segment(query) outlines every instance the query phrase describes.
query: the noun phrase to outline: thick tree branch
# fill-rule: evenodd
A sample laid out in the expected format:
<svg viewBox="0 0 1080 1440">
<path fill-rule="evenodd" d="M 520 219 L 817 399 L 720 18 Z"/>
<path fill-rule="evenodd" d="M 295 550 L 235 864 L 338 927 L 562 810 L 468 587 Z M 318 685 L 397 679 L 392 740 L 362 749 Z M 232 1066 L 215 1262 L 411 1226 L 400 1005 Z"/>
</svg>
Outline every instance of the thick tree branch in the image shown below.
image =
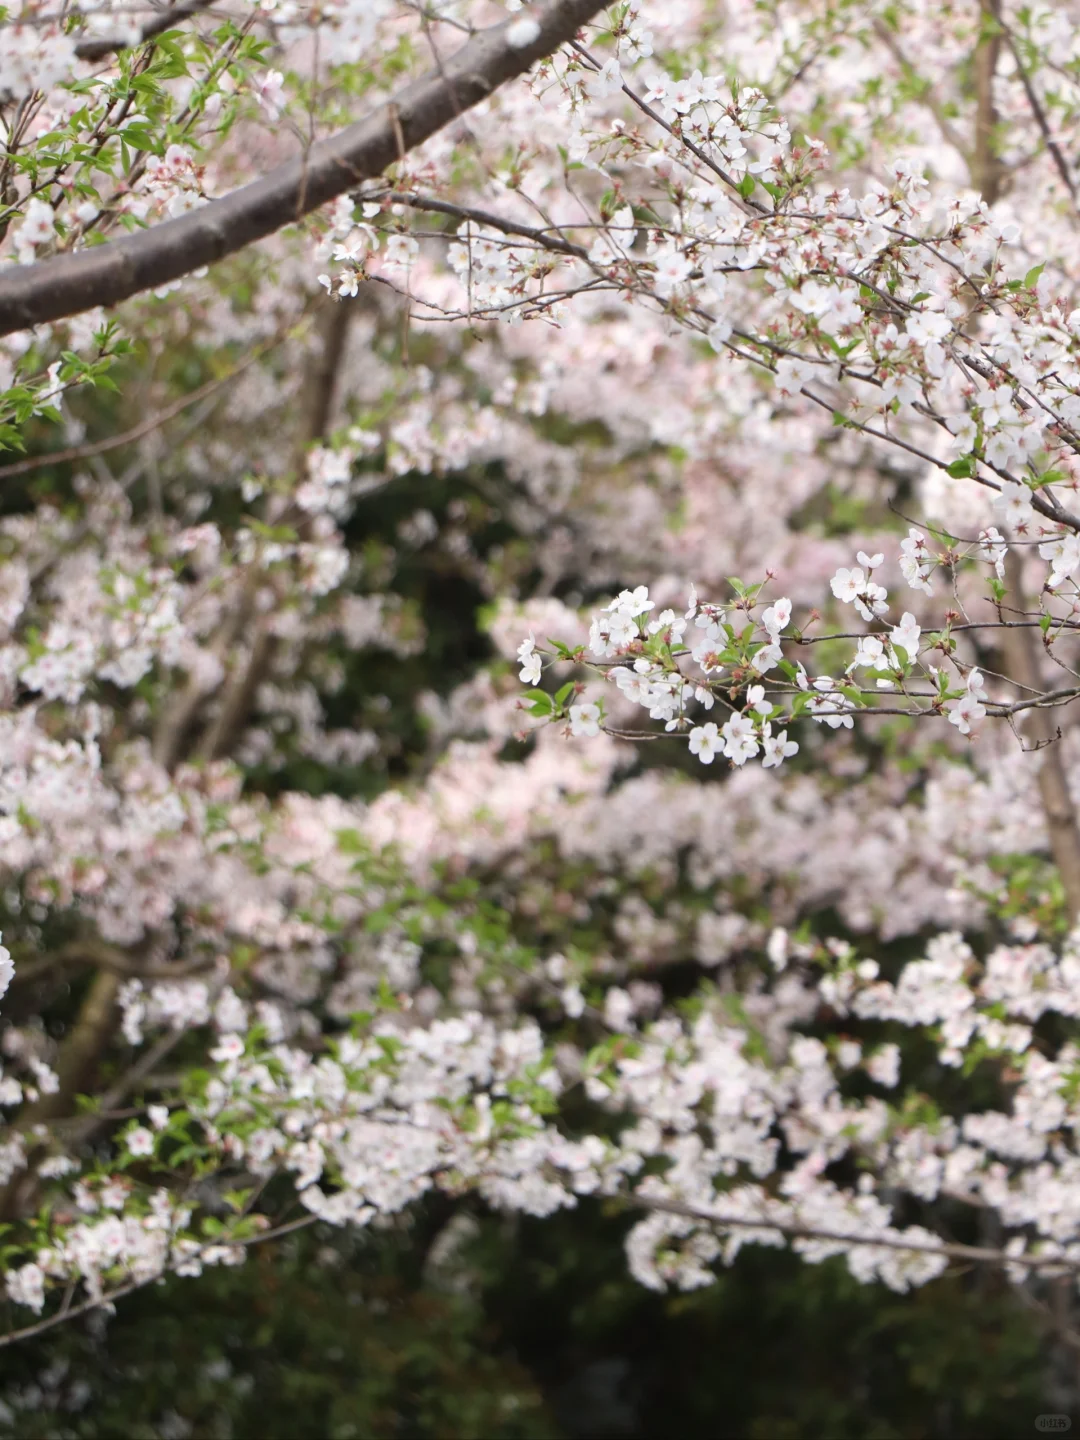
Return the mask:
<svg viewBox="0 0 1080 1440">
<path fill-rule="evenodd" d="M 984 32 L 974 54 L 974 70 L 976 93 L 974 148 L 969 164 L 973 186 L 980 192 L 987 204 L 993 205 L 1000 196 L 1005 175 L 997 150 L 996 130 L 998 118 L 994 97 L 994 84 L 1000 53 L 1001 32 L 999 0 L 983 0 L 982 7 Z"/>
<path fill-rule="evenodd" d="M 85 939 L 66 945 L 51 953 L 33 961 L 20 961 L 13 979 L 15 985 L 25 985 L 57 969 L 72 965 L 91 966 L 114 972 L 120 976 L 148 979 L 173 980 L 211 968 L 212 961 L 203 957 L 172 965 L 144 963 L 122 950 L 88 935 Z"/>
<path fill-rule="evenodd" d="M 364 180 L 375 177 L 396 160 L 567 41 L 602 8 L 601 0 L 542 0 L 537 5 L 475 35 L 460 50 L 365 119 L 324 140 L 252 184 L 178 218 L 103 245 L 28 266 L 13 266 L 0 275 L 0 336 L 67 317 L 97 306 L 110 306 L 143 291 L 159 287 L 236 252 L 312 212 Z M 535 21 L 536 35 L 526 44 L 515 44 L 527 20 Z"/>
<path fill-rule="evenodd" d="M 104 59 L 111 54 L 155 38 L 190 17 L 209 8 L 214 0 L 188 0 L 188 2 L 165 8 L 151 20 L 142 26 L 137 40 L 118 35 L 87 40 L 77 44 L 75 53 L 79 59 L 93 62 Z"/>
<path fill-rule="evenodd" d="M 20 1110 L 17 1128 L 29 1132 L 35 1125 L 48 1123 L 70 1112 L 76 1094 L 85 1089 L 113 1032 L 122 976 L 118 971 L 100 968 L 91 983 L 76 1020 L 61 1047 L 56 1066 L 58 1085 L 55 1091 L 43 1094 L 34 1102 Z M 0 1192 L 0 1218 L 9 1219 L 30 1203 L 37 1184 L 36 1171 L 32 1163 L 26 1171 L 16 1174 Z"/>
</svg>

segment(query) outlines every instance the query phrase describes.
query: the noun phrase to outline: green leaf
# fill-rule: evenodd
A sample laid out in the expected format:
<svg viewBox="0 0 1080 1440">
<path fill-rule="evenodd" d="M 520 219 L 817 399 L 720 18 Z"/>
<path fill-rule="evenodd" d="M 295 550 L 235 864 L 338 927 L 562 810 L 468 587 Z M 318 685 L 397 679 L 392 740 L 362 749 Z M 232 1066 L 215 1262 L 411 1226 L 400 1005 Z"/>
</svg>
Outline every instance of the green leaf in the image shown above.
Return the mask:
<svg viewBox="0 0 1080 1440">
<path fill-rule="evenodd" d="M 1069 478 L 1063 470 L 1051 469 L 1034 479 L 1033 488 L 1037 489 L 1049 485 L 1064 481 Z"/>
<path fill-rule="evenodd" d="M 1038 281 L 1045 267 L 1045 262 L 1041 262 L 1029 270 L 1024 277 L 1024 285 L 1028 288 L 1034 288 Z"/>
<path fill-rule="evenodd" d="M 529 708 L 531 713 L 536 716 L 550 715 L 554 713 L 555 705 L 552 696 L 540 689 L 532 689 L 525 692 L 525 698 L 533 702 Z"/>
<path fill-rule="evenodd" d="M 945 467 L 947 473 L 954 478 L 970 478 L 976 474 L 976 463 L 974 455 L 970 453 L 955 460 Z"/>
</svg>

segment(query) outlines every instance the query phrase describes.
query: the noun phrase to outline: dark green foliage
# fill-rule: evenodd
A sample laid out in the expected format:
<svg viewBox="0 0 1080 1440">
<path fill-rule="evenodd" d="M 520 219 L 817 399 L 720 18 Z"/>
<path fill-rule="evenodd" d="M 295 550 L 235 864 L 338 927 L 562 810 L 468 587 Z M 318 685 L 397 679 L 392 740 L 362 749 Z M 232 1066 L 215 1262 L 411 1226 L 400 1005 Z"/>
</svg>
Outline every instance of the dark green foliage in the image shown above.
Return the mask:
<svg viewBox="0 0 1080 1440">
<path fill-rule="evenodd" d="M 344 1238 L 327 1230 L 254 1255 L 238 1270 L 215 1270 L 196 1280 L 175 1280 L 139 1293 L 107 1325 L 79 1322 L 15 1353 L 6 1368 L 8 1402 L 34 1384 L 42 1394 L 0 1426 L 0 1434 L 21 1437 L 84 1437 L 88 1440 L 146 1440 L 152 1437 L 249 1437 L 253 1440 L 349 1440 L 353 1437 L 430 1437 L 435 1440 L 498 1434 L 512 1440 L 538 1440 L 554 1433 L 536 1388 L 475 1302 L 419 1284 L 412 1236 Z"/>
<path fill-rule="evenodd" d="M 1046 1409 L 1040 1339 L 1004 1284 L 974 1275 L 949 1277 L 907 1297 L 857 1283 L 839 1260 L 812 1268 L 790 1255 L 751 1248 L 710 1288 L 688 1294 L 654 1295 L 628 1277 L 621 1241 L 628 1222 L 590 1205 L 543 1222 L 482 1215 L 476 1235 L 439 1276 L 430 1275 L 431 1244 L 447 1214 L 426 1212 L 391 1232 L 353 1236 L 323 1228 L 252 1256 L 244 1267 L 150 1288 L 125 1302 L 108 1324 L 79 1322 L 7 1355 L 5 1393 L 32 1401 L 0 1427 L 9 1440 L 169 1440 L 359 1440 L 412 1436 L 420 1440 L 618 1440 L 668 1436 L 765 1440 L 996 1440 L 1032 1433 L 1033 1418 Z M 77 1411 L 65 1410 L 81 1389 L 85 1399 Z"/>
</svg>

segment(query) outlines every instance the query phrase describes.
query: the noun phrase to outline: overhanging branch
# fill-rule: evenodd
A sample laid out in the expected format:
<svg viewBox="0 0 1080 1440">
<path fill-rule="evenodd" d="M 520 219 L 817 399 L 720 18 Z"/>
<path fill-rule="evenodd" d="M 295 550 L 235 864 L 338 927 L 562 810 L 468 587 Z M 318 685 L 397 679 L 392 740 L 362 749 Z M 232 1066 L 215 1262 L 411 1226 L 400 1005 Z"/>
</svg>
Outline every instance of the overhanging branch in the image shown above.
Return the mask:
<svg viewBox="0 0 1080 1440">
<path fill-rule="evenodd" d="M 257 181 L 181 217 L 97 247 L 0 272 L 0 336 L 74 315 L 95 307 L 114 305 L 136 294 L 165 285 L 241 249 L 314 211 L 364 180 L 374 178 L 404 152 L 415 147 L 567 41 L 602 8 L 602 0 L 545 0 L 473 36 L 460 50 L 359 123 L 313 145 L 306 153 L 280 166 Z M 521 37 L 523 21 L 534 20 L 537 33 L 524 45 L 511 42 Z"/>
<path fill-rule="evenodd" d="M 94 62 L 133 45 L 143 43 L 177 26 L 184 20 L 209 8 L 214 0 L 187 0 L 187 2 L 168 7 L 142 26 L 136 41 L 119 34 L 109 37 L 102 37 L 80 41 L 75 48 L 76 56 L 80 59 Z"/>
</svg>

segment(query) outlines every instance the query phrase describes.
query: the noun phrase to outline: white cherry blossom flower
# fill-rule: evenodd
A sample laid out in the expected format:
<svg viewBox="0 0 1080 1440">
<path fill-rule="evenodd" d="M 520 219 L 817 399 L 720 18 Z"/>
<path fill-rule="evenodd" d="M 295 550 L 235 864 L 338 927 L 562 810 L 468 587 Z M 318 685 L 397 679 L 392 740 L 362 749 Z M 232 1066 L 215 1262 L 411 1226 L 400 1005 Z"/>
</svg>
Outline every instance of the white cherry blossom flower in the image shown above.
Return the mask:
<svg viewBox="0 0 1080 1440">
<path fill-rule="evenodd" d="M 812 696 L 807 706 L 807 711 L 816 722 L 824 724 L 833 729 L 842 728 L 853 728 L 853 717 L 848 713 L 853 707 L 853 702 L 837 690 L 834 682 L 830 676 L 819 676 L 812 682 L 816 693 Z"/>
<path fill-rule="evenodd" d="M 887 599 L 887 589 L 867 579 L 860 594 L 856 595 L 853 602 L 857 611 L 864 620 L 870 621 L 886 612 L 888 608 Z"/>
<path fill-rule="evenodd" d="M 974 694 L 969 693 L 947 704 L 948 720 L 964 735 L 969 734 L 972 726 L 985 717 L 986 709 Z"/>
<path fill-rule="evenodd" d="M 518 49 L 527 47 L 535 41 L 540 33 L 540 24 L 532 15 L 522 16 L 511 23 L 507 28 L 505 34 L 506 43 L 512 48 Z"/>
<path fill-rule="evenodd" d="M 843 603 L 852 603 L 863 590 L 866 583 L 866 575 L 862 569 L 857 567 L 851 569 L 841 568 L 836 571 L 830 583 L 833 594 Z"/>
<path fill-rule="evenodd" d="M 1000 511 L 1004 523 L 1016 529 L 1023 529 L 1033 521 L 1032 491 L 1025 485 L 1011 481 L 1004 481 L 993 505 Z M 1003 459 L 1002 463 L 1009 463 L 1012 457 L 1011 450 Z"/>
<path fill-rule="evenodd" d="M 977 427 L 971 415 L 966 412 L 959 415 L 948 417 L 946 421 L 946 426 L 954 438 L 954 450 L 959 455 L 970 453 L 974 448 L 977 442 Z"/>
<path fill-rule="evenodd" d="M 773 736 L 771 726 L 767 721 L 762 730 L 762 738 L 764 753 L 762 762 L 763 768 L 777 767 L 787 758 L 799 752 L 798 743 L 788 740 L 786 729 Z"/>
<path fill-rule="evenodd" d="M 682 617 L 677 617 L 674 611 L 670 609 L 665 609 L 647 625 L 648 633 L 654 635 L 664 630 L 670 631 L 672 644 L 681 640 L 685 632 L 687 621 Z"/>
<path fill-rule="evenodd" d="M 530 633 L 529 637 L 519 645 L 517 653 L 518 662 L 521 667 L 519 678 L 524 684 L 535 685 L 539 682 L 541 674 L 541 657 L 535 653 L 535 640 L 534 635 Z"/>
<path fill-rule="evenodd" d="M 411 235 L 396 233 L 388 236 L 383 254 L 383 263 L 389 270 L 406 270 L 412 266 L 419 252 L 419 244 Z"/>
<path fill-rule="evenodd" d="M 575 983 L 570 983 L 561 990 L 560 998 L 565 1012 L 572 1019 L 578 1018 L 584 1013 L 586 1002 L 579 986 Z"/>
<path fill-rule="evenodd" d="M 751 685 L 746 692 L 747 705 L 765 718 L 771 714 L 773 706 L 765 697 L 765 688 L 760 685 Z"/>
<path fill-rule="evenodd" d="M 925 538 L 920 531 L 912 527 L 901 543 L 900 568 L 909 586 L 932 596 L 932 587 L 927 579 L 931 569 L 929 550 Z"/>
<path fill-rule="evenodd" d="M 749 759 L 757 755 L 759 747 L 752 720 L 744 714 L 733 714 L 721 729 L 724 740 L 723 754 L 737 766 L 741 766 Z"/>
<path fill-rule="evenodd" d="M 871 1079 L 886 1088 L 894 1088 L 899 1081 L 900 1073 L 900 1048 L 894 1043 L 888 1043 L 878 1048 L 865 1062 L 865 1067 Z"/>
<path fill-rule="evenodd" d="M 774 640 L 780 635 L 790 622 L 792 611 L 792 601 L 786 597 L 782 597 L 764 611 L 761 618 L 763 626 Z"/>
<path fill-rule="evenodd" d="M 924 345 L 933 341 L 941 341 L 950 333 L 952 326 L 948 318 L 939 312 L 924 311 L 909 315 L 905 327 L 908 335 L 917 342 Z"/>
<path fill-rule="evenodd" d="M 45 1273 L 38 1264 L 32 1262 L 10 1270 L 6 1276 L 5 1285 L 8 1296 L 14 1303 L 28 1307 L 39 1314 L 45 1306 Z"/>
<path fill-rule="evenodd" d="M 599 100 L 620 92 L 624 83 L 617 59 L 612 58 L 607 60 L 599 70 L 588 75 L 586 83 L 591 98 Z"/>
<path fill-rule="evenodd" d="M 601 716 L 599 706 L 594 703 L 573 704 L 569 710 L 571 729 L 572 734 L 576 736 L 593 737 L 600 733 Z"/>
<path fill-rule="evenodd" d="M 883 670 L 888 668 L 888 659 L 884 643 L 878 636 L 868 635 L 860 638 L 855 656 L 851 664 L 851 668 L 863 667 Z"/>
<path fill-rule="evenodd" d="M 994 565 L 996 573 L 999 579 L 1004 579 L 1005 573 L 1005 561 L 1008 551 L 1007 543 L 996 527 L 991 526 L 980 531 L 979 539 L 980 543 L 979 554 L 980 559 Z"/>
<path fill-rule="evenodd" d="M 692 271 L 693 266 L 689 259 L 676 248 L 672 246 L 658 252 L 653 258 L 655 287 L 657 294 L 665 298 L 671 295 L 676 286 L 682 283 Z"/>
<path fill-rule="evenodd" d="M 753 655 L 750 662 L 753 669 L 759 673 L 763 674 L 776 667 L 783 658 L 783 651 L 777 639 L 770 644 L 762 647 Z"/>
<path fill-rule="evenodd" d="M 1080 567 L 1080 537 L 1073 533 L 1068 533 L 1048 542 L 1040 544 L 1038 548 L 1041 557 L 1051 562 L 1051 571 L 1047 584 L 1053 589 L 1057 588 Z"/>
<path fill-rule="evenodd" d="M 623 590 L 616 599 L 608 605 L 607 610 L 611 612 L 621 614 L 630 619 L 634 619 L 655 608 L 655 603 L 649 597 L 648 586 L 640 585 L 633 590 Z"/>
<path fill-rule="evenodd" d="M 709 722 L 703 726 L 695 727 L 690 731 L 689 740 L 690 752 L 698 757 L 702 764 L 711 764 L 716 755 L 723 749 L 717 725 L 713 722 Z"/>
<path fill-rule="evenodd" d="M 914 660 L 918 654 L 921 633 L 921 629 L 911 612 L 904 612 L 899 625 L 893 628 L 890 637 L 893 647 L 905 649 L 910 660 Z"/>
<path fill-rule="evenodd" d="M 276 120 L 284 107 L 285 100 L 283 87 L 284 75 L 276 70 L 269 70 L 262 75 L 255 85 L 254 94 L 270 120 Z"/>
<path fill-rule="evenodd" d="M 127 1133 L 125 1140 L 130 1155 L 138 1157 L 145 1157 L 153 1154 L 155 1145 L 153 1132 L 145 1127 L 137 1126 Z"/>
</svg>

